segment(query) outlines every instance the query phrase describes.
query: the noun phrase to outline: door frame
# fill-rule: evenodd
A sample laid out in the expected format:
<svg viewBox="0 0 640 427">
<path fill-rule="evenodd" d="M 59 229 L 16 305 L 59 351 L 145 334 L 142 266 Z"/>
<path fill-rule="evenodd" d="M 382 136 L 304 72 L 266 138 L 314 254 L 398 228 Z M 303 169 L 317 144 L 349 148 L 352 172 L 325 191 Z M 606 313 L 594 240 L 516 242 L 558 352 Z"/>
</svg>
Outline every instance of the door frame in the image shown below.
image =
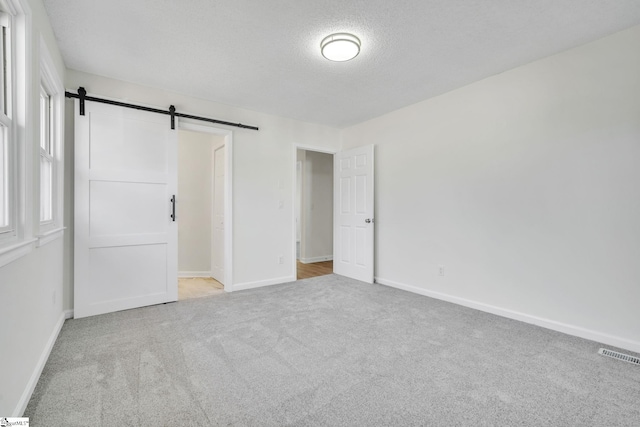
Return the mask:
<svg viewBox="0 0 640 427">
<path fill-rule="evenodd" d="M 224 228 L 225 237 L 224 246 L 224 290 L 227 292 L 233 292 L 233 237 L 232 233 L 233 227 L 233 199 L 232 195 L 233 189 L 232 181 L 233 139 L 233 132 L 229 130 L 207 125 L 201 125 L 188 122 L 181 120 L 179 123 L 179 130 L 184 130 L 217 135 L 224 137 L 225 155 L 225 205 L 224 209 L 225 213 Z M 215 149 L 212 145 L 212 159 L 215 153 Z M 213 210 L 211 213 L 211 221 L 213 224 Z M 213 228 L 210 233 L 213 242 Z M 213 253 L 211 253 L 211 264 L 213 261 Z M 212 165 L 212 175 L 213 175 L 213 163 Z M 212 183 L 215 178 L 212 176 Z M 212 187 L 212 194 L 214 190 Z"/>
<path fill-rule="evenodd" d="M 302 150 L 318 152 L 332 155 L 334 160 L 334 175 L 335 173 L 335 155 L 340 151 L 337 149 L 300 144 L 294 143 L 292 151 L 292 199 L 292 222 L 292 263 L 291 263 L 293 270 L 292 277 L 297 281 L 297 267 L 296 244 L 297 243 L 296 236 L 296 211 L 297 207 L 295 203 L 297 187 L 297 150 Z M 333 227 L 335 232 L 335 207 L 334 210 L 334 220 Z M 335 198 L 335 191 L 333 196 Z"/>
<path fill-rule="evenodd" d="M 211 159 L 211 165 L 212 169 L 211 178 L 211 202 L 210 206 L 211 218 L 210 225 L 211 229 L 210 250 L 210 273 L 215 280 L 219 280 L 214 275 L 214 249 L 216 220 L 215 217 L 216 189 L 216 173 L 215 169 L 216 161 L 216 152 L 221 149 L 225 149 L 224 169 L 225 167 L 224 179 L 227 180 L 226 169 L 226 153 L 227 145 L 225 140 L 223 138 L 223 142 L 219 144 L 212 144 Z M 225 262 L 223 266 L 225 272 L 221 280 L 226 283 L 226 248 L 223 243 L 223 258 Z M 224 214 L 226 215 L 227 197 L 226 196 L 226 182 L 223 190 L 224 206 L 223 205 Z M 223 226 L 225 238 L 226 240 L 227 232 L 225 227 Z M 225 215 L 225 224 L 226 226 L 226 217 Z"/>
</svg>

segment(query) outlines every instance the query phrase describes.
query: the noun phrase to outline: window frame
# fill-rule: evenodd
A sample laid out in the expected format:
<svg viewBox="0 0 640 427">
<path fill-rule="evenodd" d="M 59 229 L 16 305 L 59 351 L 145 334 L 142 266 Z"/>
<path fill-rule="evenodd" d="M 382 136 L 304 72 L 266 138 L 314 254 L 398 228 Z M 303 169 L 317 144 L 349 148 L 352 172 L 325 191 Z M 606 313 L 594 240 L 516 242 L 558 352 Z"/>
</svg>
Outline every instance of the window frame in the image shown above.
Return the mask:
<svg viewBox="0 0 640 427">
<path fill-rule="evenodd" d="M 11 169 L 8 175 L 9 186 L 11 193 L 9 201 L 12 226 L 12 231 L 0 237 L 0 267 L 29 254 L 35 247 L 37 240 L 32 233 L 35 225 L 33 221 L 34 213 L 33 197 L 34 191 L 33 139 L 32 135 L 33 131 L 32 91 L 32 49 L 31 38 L 32 18 L 31 9 L 27 0 L 0 0 L 0 10 L 10 17 L 10 29 L 11 64 L 10 69 L 12 95 L 10 104 L 11 124 L 9 130 L 7 163 Z"/>
<path fill-rule="evenodd" d="M 0 225 L 0 244 L 4 245 L 15 243 L 18 239 L 18 180 L 17 159 L 19 142 L 17 136 L 16 121 L 13 113 L 16 109 L 16 99 L 18 95 L 14 78 L 15 73 L 16 53 L 13 21 L 15 14 L 10 5 L 0 2 L 0 48 L 0 129 L 2 141 L 3 156 L 2 156 L 4 176 L 2 182 L 4 186 L 3 196 L 4 200 L 0 200 L 0 209 L 4 210 L 6 225 Z M 6 57 L 8 64 L 4 63 Z"/>
<path fill-rule="evenodd" d="M 56 174 L 57 166 L 55 159 L 56 153 L 54 136 L 52 96 L 43 81 L 40 86 L 39 121 L 40 126 L 39 163 L 40 170 L 39 203 L 39 229 L 40 233 L 56 227 L 56 220 L 55 216 L 57 187 L 55 178 Z M 43 165 L 43 161 L 49 164 L 49 175 L 47 193 L 44 193 Z M 44 214 L 45 204 L 45 196 L 49 199 L 46 203 L 48 206 L 48 212 Z M 46 104 L 43 107 L 43 98 Z"/>
<path fill-rule="evenodd" d="M 40 175 L 41 171 L 41 159 L 44 155 L 51 162 L 51 219 L 41 220 L 40 216 L 42 199 L 41 178 L 38 182 L 37 202 L 38 206 L 38 228 L 39 246 L 61 236 L 64 229 L 63 207 L 64 201 L 63 193 L 64 187 L 63 127 L 64 123 L 64 88 L 53 61 L 45 43 L 41 36 L 40 41 L 40 89 L 38 100 L 39 124 L 42 124 L 40 98 L 43 91 L 49 96 L 49 108 L 47 120 L 49 125 L 49 153 L 43 150 L 39 136 L 37 145 L 38 149 L 37 164 Z"/>
</svg>

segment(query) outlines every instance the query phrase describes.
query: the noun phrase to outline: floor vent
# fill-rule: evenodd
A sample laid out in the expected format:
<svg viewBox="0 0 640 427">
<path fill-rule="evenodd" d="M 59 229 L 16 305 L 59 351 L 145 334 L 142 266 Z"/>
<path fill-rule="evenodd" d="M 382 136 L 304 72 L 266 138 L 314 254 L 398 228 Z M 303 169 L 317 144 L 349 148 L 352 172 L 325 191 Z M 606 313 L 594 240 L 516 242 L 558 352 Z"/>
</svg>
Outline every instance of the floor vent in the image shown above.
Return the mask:
<svg viewBox="0 0 640 427">
<path fill-rule="evenodd" d="M 610 350 L 602 348 L 600 348 L 598 352 L 601 355 L 624 361 L 640 366 L 640 358 L 625 354 Z"/>
</svg>

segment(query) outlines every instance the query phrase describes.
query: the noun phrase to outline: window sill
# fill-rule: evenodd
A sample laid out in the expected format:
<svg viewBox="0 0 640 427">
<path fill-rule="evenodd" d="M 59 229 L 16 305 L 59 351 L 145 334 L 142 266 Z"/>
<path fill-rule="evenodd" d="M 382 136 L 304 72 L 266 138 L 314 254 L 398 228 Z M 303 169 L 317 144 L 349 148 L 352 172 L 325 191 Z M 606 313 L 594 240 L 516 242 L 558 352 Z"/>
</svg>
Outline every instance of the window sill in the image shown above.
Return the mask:
<svg viewBox="0 0 640 427">
<path fill-rule="evenodd" d="M 37 236 L 37 247 L 41 247 L 63 236 L 64 235 L 64 231 L 66 227 L 61 227 L 48 231 Z"/>
<path fill-rule="evenodd" d="M 31 238 L 12 245 L 7 247 L 0 248 L 0 268 L 26 255 L 32 251 L 34 247 L 33 243 L 38 240 L 34 238 Z"/>
</svg>

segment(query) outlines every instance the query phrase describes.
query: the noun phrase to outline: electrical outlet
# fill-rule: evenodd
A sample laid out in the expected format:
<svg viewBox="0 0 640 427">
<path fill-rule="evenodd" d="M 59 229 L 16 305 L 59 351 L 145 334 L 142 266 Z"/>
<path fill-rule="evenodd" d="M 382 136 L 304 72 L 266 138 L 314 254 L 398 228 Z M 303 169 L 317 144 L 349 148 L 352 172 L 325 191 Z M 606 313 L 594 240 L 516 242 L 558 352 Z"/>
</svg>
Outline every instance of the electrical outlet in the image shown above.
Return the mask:
<svg viewBox="0 0 640 427">
<path fill-rule="evenodd" d="M 284 259 L 283 255 L 279 255 L 278 258 L 278 264 L 284 264 Z"/>
<path fill-rule="evenodd" d="M 445 276 L 445 269 L 443 265 L 440 265 L 438 268 L 438 275 L 441 276 Z"/>
</svg>

